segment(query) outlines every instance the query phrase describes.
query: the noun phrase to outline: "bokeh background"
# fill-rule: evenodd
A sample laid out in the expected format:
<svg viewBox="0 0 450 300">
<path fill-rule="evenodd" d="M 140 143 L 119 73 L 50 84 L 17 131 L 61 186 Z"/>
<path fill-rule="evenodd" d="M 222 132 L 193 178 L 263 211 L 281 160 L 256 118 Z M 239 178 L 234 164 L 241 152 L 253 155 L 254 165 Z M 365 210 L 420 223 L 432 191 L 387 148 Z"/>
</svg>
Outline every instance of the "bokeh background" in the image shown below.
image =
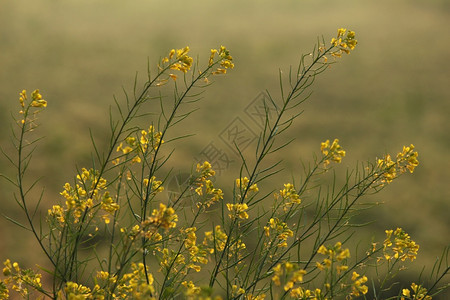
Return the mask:
<svg viewBox="0 0 450 300">
<path fill-rule="evenodd" d="M 350 167 L 361 161 L 400 151 L 403 145 L 414 144 L 419 153 L 420 165 L 414 174 L 403 176 L 370 200 L 385 203 L 363 214 L 360 218 L 374 223 L 357 235 L 358 239 L 370 241 L 373 236 L 381 239 L 386 228 L 403 227 L 420 245 L 420 255 L 413 268 L 419 270 L 427 264 L 427 272 L 450 240 L 450 132 L 450 2 L 445 0 L 374 0 L 362 1 L 288 0 L 282 1 L 248 0 L 210 1 L 110 0 L 13 0 L 0 0 L 0 145 L 7 153 L 13 153 L 10 141 L 11 115 L 19 111 L 18 94 L 22 89 L 40 89 L 49 105 L 40 118 L 40 131 L 45 137 L 35 155 L 30 177 L 42 176 L 40 187 L 45 186 L 44 208 L 58 200 L 62 185 L 71 179 L 77 166 L 89 165 L 91 149 L 89 133 L 91 127 L 100 144 L 105 143 L 108 132 L 108 110 L 114 95 L 123 100 L 122 88 L 131 92 L 136 72 L 144 77 L 148 60 L 152 66 L 171 49 L 189 45 L 193 54 L 206 61 L 209 56 L 209 49 L 224 45 L 231 50 L 236 66 L 229 74 L 217 80 L 204 94 L 204 99 L 192 106 L 199 109 L 185 126 L 178 128 L 180 134 L 194 131 L 197 135 L 178 144 L 174 162 L 179 171 L 189 171 L 192 160 L 211 140 L 220 145 L 220 134 L 236 116 L 245 120 L 245 108 L 265 89 L 278 96 L 278 69 L 288 71 L 290 65 L 296 66 L 301 54 L 310 52 L 319 37 L 323 36 L 327 41 L 336 34 L 336 28 L 345 27 L 356 31 L 359 44 L 351 55 L 346 56 L 316 80 L 311 98 L 301 107 L 305 111 L 288 133 L 296 139 L 283 154 L 286 177 L 300 175 L 301 162 L 310 160 L 323 140 L 337 137 L 347 152 L 343 165 Z M 0 223 L 0 257 L 18 260 L 31 267 L 45 262 L 30 234 L 1 218 Z M 21 212 L 14 200 L 11 187 L 3 179 L 0 183 L 0 213 L 21 219 Z M 13 170 L 5 158 L 0 158 L 0 173 L 14 176 Z M 232 166 L 224 172 L 225 178 L 236 178 L 236 169 Z"/>
</svg>

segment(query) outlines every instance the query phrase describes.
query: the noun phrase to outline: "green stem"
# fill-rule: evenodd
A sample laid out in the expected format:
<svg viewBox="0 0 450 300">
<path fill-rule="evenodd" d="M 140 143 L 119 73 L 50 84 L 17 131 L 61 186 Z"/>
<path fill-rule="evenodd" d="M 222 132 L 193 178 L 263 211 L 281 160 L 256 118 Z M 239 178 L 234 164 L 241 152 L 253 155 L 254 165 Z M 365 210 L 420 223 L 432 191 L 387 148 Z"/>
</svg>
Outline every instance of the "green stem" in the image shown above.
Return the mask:
<svg viewBox="0 0 450 300">
<path fill-rule="evenodd" d="M 296 81 L 295 85 L 292 87 L 290 92 L 284 101 L 281 109 L 274 124 L 271 128 L 260 154 L 250 175 L 249 182 L 242 195 L 238 203 L 243 203 L 248 193 L 250 186 L 255 182 L 257 173 L 259 166 L 264 158 L 270 151 L 273 139 L 274 139 L 283 115 L 288 110 L 288 106 L 292 100 L 296 98 L 296 93 L 303 88 L 306 88 L 302 85 L 306 84 L 308 79 L 315 76 L 315 72 L 311 70 L 324 56 L 334 48 L 333 45 L 321 54 L 318 55 L 307 68 L 303 70 L 301 74 Z M 220 269 L 224 256 L 224 254 L 230 245 L 231 237 L 235 228 L 237 223 L 237 219 L 234 219 L 231 224 L 225 246 L 224 251 L 222 251 L 220 259 L 217 262 L 210 279 L 209 287 L 212 288 L 215 282 Z M 310 72 L 314 72 L 311 76 Z"/>
</svg>

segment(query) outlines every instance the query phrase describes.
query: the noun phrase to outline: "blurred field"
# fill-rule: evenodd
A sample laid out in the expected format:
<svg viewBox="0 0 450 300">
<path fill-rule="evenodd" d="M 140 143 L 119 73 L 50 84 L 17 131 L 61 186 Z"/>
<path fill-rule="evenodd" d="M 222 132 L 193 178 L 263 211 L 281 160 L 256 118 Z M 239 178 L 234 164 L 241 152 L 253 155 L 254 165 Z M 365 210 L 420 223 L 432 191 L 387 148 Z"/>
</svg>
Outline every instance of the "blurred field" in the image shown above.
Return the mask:
<svg viewBox="0 0 450 300">
<path fill-rule="evenodd" d="M 18 111 L 18 93 L 23 89 L 31 90 L 39 88 L 50 105 L 40 117 L 40 132 L 46 136 L 37 152 L 32 170 L 36 176 L 44 176 L 40 184 L 46 187 L 46 205 L 56 200 L 64 182 L 71 180 L 76 166 L 88 165 L 91 152 L 88 128 L 92 128 L 100 142 L 108 133 L 108 108 L 116 94 L 122 100 L 122 87 L 131 92 L 136 70 L 144 77 L 148 58 L 152 65 L 172 48 L 190 46 L 193 55 L 197 55 L 206 62 L 211 48 L 226 45 L 231 51 L 237 67 L 207 90 L 202 101 L 193 105 L 199 109 L 187 125 L 179 127 L 177 134 L 196 132 L 196 136 L 176 145 L 175 161 L 188 172 L 193 158 L 211 141 L 220 141 L 218 135 L 237 116 L 245 118 L 244 108 L 262 91 L 269 89 L 273 95 L 278 96 L 278 67 L 287 72 L 290 64 L 295 66 L 301 54 L 311 51 L 318 36 L 323 35 L 327 42 L 340 26 L 355 30 L 359 44 L 355 51 L 319 77 L 313 87 L 314 94 L 302 108 L 306 111 L 288 133 L 297 139 L 283 155 L 286 177 L 299 175 L 300 160 L 308 161 L 317 152 L 321 141 L 338 137 L 348 154 L 343 163 L 351 168 L 358 161 L 400 151 L 403 145 L 414 144 L 419 153 L 420 165 L 412 176 L 404 176 L 370 200 L 386 203 L 361 215 L 362 220 L 375 222 L 360 238 L 369 241 L 374 233 L 380 240 L 386 228 L 403 227 L 421 246 L 417 265 L 431 264 L 450 241 L 450 159 L 450 85 L 450 3 L 444 0 L 416 1 L 355 1 L 294 0 L 278 1 L 153 1 L 71 0 L 63 1 L 41 0 L 0 0 L 0 145 L 11 152 L 9 140 L 10 114 Z M 32 266 L 40 259 L 30 254 L 30 247 L 35 247 L 26 232 L 1 219 L 0 224 L 0 257 L 23 261 Z M 1 213 L 11 216 L 21 216 L 6 181 L 0 181 Z M 0 158 L 0 172 L 15 176 L 5 158 Z M 223 176 L 238 177 L 231 167 Z"/>
</svg>

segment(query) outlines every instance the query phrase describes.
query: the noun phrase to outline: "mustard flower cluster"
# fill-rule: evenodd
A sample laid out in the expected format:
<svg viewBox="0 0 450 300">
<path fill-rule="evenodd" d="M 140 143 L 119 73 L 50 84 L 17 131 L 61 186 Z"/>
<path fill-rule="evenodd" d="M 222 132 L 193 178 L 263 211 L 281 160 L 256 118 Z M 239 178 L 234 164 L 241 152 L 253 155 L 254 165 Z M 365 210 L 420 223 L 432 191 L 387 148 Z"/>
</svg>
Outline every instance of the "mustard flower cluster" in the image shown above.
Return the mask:
<svg viewBox="0 0 450 300">
<path fill-rule="evenodd" d="M 182 284 L 185 288 L 186 289 L 184 293 L 186 299 L 189 300 L 194 300 L 199 298 L 199 294 L 201 293 L 201 288 L 196 286 L 195 285 L 192 281 L 183 281 Z"/>
<path fill-rule="evenodd" d="M 334 139 L 330 147 L 330 142 L 331 141 L 327 140 L 326 141 L 321 143 L 321 147 L 320 149 L 324 157 L 324 167 L 326 167 L 330 164 L 330 160 L 339 163 L 341 162 L 343 157 L 345 157 L 346 153 L 338 143 L 339 143 L 339 139 Z"/>
<path fill-rule="evenodd" d="M 247 300 L 262 300 L 266 298 L 266 294 L 262 293 L 263 294 L 254 295 L 251 293 L 247 294 L 246 293 L 245 298 Z"/>
<path fill-rule="evenodd" d="M 184 270 L 185 264 L 186 264 L 184 255 L 176 252 L 168 248 L 163 248 L 160 252 L 162 253 L 162 257 L 158 258 L 160 267 L 159 272 L 162 272 L 163 270 L 167 270 L 171 269 L 173 272 L 178 273 L 180 272 L 185 275 L 186 271 Z"/>
<path fill-rule="evenodd" d="M 169 63 L 168 69 L 181 71 L 185 73 L 190 70 L 193 64 L 193 58 L 188 55 L 190 49 L 187 45 L 186 47 L 177 50 L 173 49 L 170 51 L 168 56 L 163 58 L 161 63 L 162 63 L 159 67 L 160 71 L 164 69 L 167 63 Z M 228 71 L 226 70 L 234 68 L 233 58 L 232 57 L 229 50 L 224 46 L 220 46 L 220 49 L 211 49 L 211 53 L 209 59 L 208 66 L 211 67 L 216 64 L 220 65 L 209 74 L 213 75 L 224 74 Z M 177 75 L 170 72 L 169 76 L 172 80 L 177 81 Z M 157 85 L 159 86 L 167 83 L 167 79 L 162 79 Z M 204 80 L 207 84 L 209 81 L 205 75 Z M 217 55 L 218 59 L 219 60 L 215 60 Z"/>
<path fill-rule="evenodd" d="M 220 225 L 216 225 L 213 231 L 209 231 L 205 232 L 205 237 L 203 243 L 203 245 L 208 246 L 210 250 L 209 251 L 212 255 L 215 251 L 219 251 L 219 252 L 224 250 L 226 242 L 228 238 L 227 234 L 223 231 Z"/>
<path fill-rule="evenodd" d="M 98 176 L 98 172 L 92 169 L 88 170 L 83 168 L 81 172 L 77 177 L 78 182 L 74 187 L 67 182 L 64 186 L 64 190 L 60 193 L 66 200 L 66 205 L 64 208 L 59 205 L 55 205 L 50 209 L 48 211 L 48 216 L 57 220 L 61 226 L 69 215 L 72 215 L 74 223 L 78 223 L 83 214 L 86 213 L 92 218 L 94 211 L 91 210 L 95 205 L 100 204 L 100 209 L 106 213 L 101 217 L 107 225 L 110 221 L 110 215 L 119 209 L 119 205 L 112 198 L 107 190 L 107 182 L 105 179 Z"/>
<path fill-rule="evenodd" d="M 418 166 L 419 162 L 417 158 L 418 156 L 418 152 L 414 152 L 414 145 L 412 144 L 409 146 L 403 146 L 403 150 L 397 154 L 397 161 L 399 164 L 400 172 L 402 173 L 406 172 L 405 168 L 411 173 L 413 173 L 415 168 Z M 407 163 L 402 165 L 401 163 Z"/>
<path fill-rule="evenodd" d="M 197 244 L 196 227 L 192 227 L 184 230 L 186 236 L 184 245 L 188 252 L 190 256 L 189 261 L 191 262 L 186 267 L 192 269 L 198 272 L 202 269 L 197 263 L 206 264 L 208 263 L 207 255 L 209 254 L 208 248 L 201 244 Z"/>
<path fill-rule="evenodd" d="M 38 89 L 36 90 L 34 90 L 31 95 L 32 99 L 31 103 L 29 104 L 33 107 L 47 107 L 47 101 L 43 99 L 42 95 L 40 94 Z M 19 94 L 20 96 L 19 100 L 22 108 L 25 108 L 25 103 L 27 100 L 26 90 L 24 90 Z"/>
<path fill-rule="evenodd" d="M 170 69 L 182 71 L 183 73 L 187 73 L 187 71 L 189 71 L 192 66 L 193 62 L 193 58 L 187 55 L 190 50 L 190 49 L 187 45 L 186 47 L 179 49 L 172 49 L 169 53 L 168 57 L 164 57 L 162 61 L 163 64 L 173 61 L 170 64 Z M 172 79 L 176 80 L 176 75 L 171 74 Z"/>
<path fill-rule="evenodd" d="M 208 291 L 205 291 L 205 289 L 197 286 L 191 281 L 182 281 L 182 285 L 185 289 L 184 293 L 185 299 L 190 300 L 222 300 L 223 298 L 219 296 L 211 297 Z M 245 294 L 245 290 L 237 285 L 233 284 L 231 287 L 231 296 L 235 298 L 240 298 L 238 297 Z M 262 299 L 264 298 L 252 297 L 250 293 L 250 295 L 245 295 L 245 299 Z"/>
<path fill-rule="evenodd" d="M 417 158 L 419 153 L 413 151 L 415 146 L 412 144 L 409 146 L 404 146 L 402 152 L 399 152 L 396 157 L 396 161 L 392 160 L 391 156 L 388 154 L 382 159 L 377 159 L 377 167 L 383 171 L 382 175 L 381 184 L 387 183 L 391 183 L 395 178 L 404 173 L 408 171 L 413 174 L 415 168 L 418 166 L 419 162 Z"/>
<path fill-rule="evenodd" d="M 322 245 L 318 249 L 317 253 L 328 256 L 324 259 L 323 259 L 322 263 L 316 261 L 316 267 L 320 270 L 329 270 L 335 268 L 338 274 L 344 271 L 348 270 L 348 266 L 345 263 L 346 259 L 350 257 L 350 252 L 348 248 L 342 248 L 342 242 L 338 242 L 332 247 L 327 248 L 326 246 Z"/>
<path fill-rule="evenodd" d="M 237 260 L 237 265 L 244 263 L 243 258 L 244 260 L 244 252 L 247 248 L 246 244 L 240 239 L 238 239 L 230 243 L 230 248 L 229 246 L 230 251 L 229 251 L 228 255 L 230 258 L 233 257 Z"/>
<path fill-rule="evenodd" d="M 127 137 L 123 143 L 122 141 L 116 149 L 117 152 L 122 152 L 123 155 L 130 155 L 132 152 L 133 154 L 131 161 L 133 163 L 140 163 L 142 160 L 140 155 L 144 156 L 148 155 L 151 151 L 155 151 L 165 142 L 162 139 L 162 132 L 156 131 L 153 125 L 150 125 L 148 130 L 141 130 L 140 134 L 137 138 L 132 136 Z M 117 158 L 112 163 L 116 165 L 124 161 L 123 159 Z"/>
<path fill-rule="evenodd" d="M 242 195 L 243 193 L 245 194 L 244 198 L 247 198 L 250 192 L 251 193 L 256 193 L 260 190 L 259 189 L 256 183 L 249 186 L 250 180 L 246 177 L 242 177 L 244 178 L 237 178 L 235 182 L 238 193 L 238 199 L 242 199 Z"/>
<path fill-rule="evenodd" d="M 43 108 L 47 107 L 47 101 L 43 99 L 43 97 L 40 93 L 38 89 L 34 90 L 31 94 L 31 102 L 27 104 L 28 100 L 27 93 L 26 89 L 19 93 L 19 101 L 21 108 L 22 109 L 18 112 L 23 115 L 23 119 L 21 120 L 21 124 L 25 124 L 26 120 L 29 116 L 28 115 L 29 109 L 30 107 L 39 108 Z M 36 113 L 40 111 L 38 110 L 33 112 Z M 29 120 L 33 122 L 33 119 Z"/>
<path fill-rule="evenodd" d="M 145 268 L 144 264 L 140 263 L 136 264 L 132 262 L 131 267 L 131 272 L 125 274 L 118 280 L 116 275 L 112 275 L 105 271 L 97 271 L 97 278 L 107 287 L 112 285 L 116 286 L 114 293 L 112 293 L 106 288 L 102 289 L 96 284 L 92 292 L 91 291 L 83 297 L 73 299 L 105 299 L 102 295 L 107 295 L 112 296 L 112 299 L 132 299 L 149 300 L 156 299 L 155 289 L 153 285 L 154 281 L 153 275 Z"/>
<path fill-rule="evenodd" d="M 351 293 L 349 296 L 350 300 L 354 295 L 356 297 L 362 295 L 360 294 L 365 295 L 368 291 L 368 287 L 363 284 L 367 282 L 367 280 L 368 280 L 366 276 L 360 276 L 357 272 L 353 272 L 351 278 L 352 282 L 351 287 Z"/>
<path fill-rule="evenodd" d="M 141 131 L 140 142 L 140 148 L 142 152 L 142 153 L 146 153 L 148 151 L 148 147 L 150 146 L 155 150 L 157 150 L 160 146 L 160 145 L 164 143 L 164 140 L 162 140 L 162 132 L 158 131 L 159 132 L 155 132 L 155 129 L 153 125 L 150 125 L 148 131 L 143 130 Z"/>
<path fill-rule="evenodd" d="M 249 217 L 248 212 L 247 214 L 248 206 L 248 205 L 244 203 L 243 204 L 237 203 L 239 204 L 233 204 L 227 203 L 226 205 L 229 212 L 229 217 L 232 219 L 236 219 L 237 217 L 240 219 L 248 219 Z"/>
<path fill-rule="evenodd" d="M 151 231 L 151 235 L 137 224 L 130 228 L 128 228 L 124 227 L 120 228 L 120 232 L 131 241 L 133 241 L 137 239 L 140 235 L 146 236 L 147 232 L 150 236 L 149 239 L 154 239 L 158 241 L 161 240 L 162 236 L 157 233 L 158 227 L 152 227 L 152 229 L 155 228 Z M 146 221 L 149 221 L 147 220 L 146 220 L 142 222 L 143 224 L 147 225 Z"/>
<path fill-rule="evenodd" d="M 149 300 L 156 299 L 154 296 L 155 290 L 153 286 L 154 280 L 152 274 L 148 272 L 148 268 L 146 271 L 144 264 L 140 263 L 136 264 L 132 262 L 131 268 L 132 272 L 124 275 L 119 282 L 117 288 L 117 292 L 119 299 L 126 299 Z"/>
<path fill-rule="evenodd" d="M 279 202 L 281 198 L 281 201 L 284 212 L 287 212 L 293 205 L 302 203 L 301 202 L 301 200 L 293 184 L 289 183 L 285 183 L 287 184 L 284 184 L 284 188 L 277 193 L 274 194 L 275 202 L 275 204 Z"/>
<path fill-rule="evenodd" d="M 236 186 L 239 190 L 243 190 L 247 189 L 249 183 L 249 179 L 246 177 L 242 178 L 240 178 L 236 179 Z M 259 190 L 257 184 L 255 183 L 249 187 L 249 190 L 253 192 L 258 192 Z"/>
<path fill-rule="evenodd" d="M 221 189 L 215 188 L 213 183 L 210 178 L 214 176 L 216 172 L 212 168 L 209 162 L 205 161 L 202 165 L 198 164 L 197 165 L 196 171 L 200 174 L 195 180 L 194 184 L 195 188 L 195 192 L 202 197 L 202 202 L 197 203 L 197 206 L 200 207 L 202 206 L 209 207 L 214 203 L 222 199 L 223 199 L 223 193 Z"/>
<path fill-rule="evenodd" d="M 208 231 L 204 233 L 205 235 L 203 242 L 203 245 L 207 247 L 207 251 L 212 254 L 216 252 L 220 252 L 224 250 L 228 239 L 228 235 L 224 232 L 220 225 L 216 225 L 213 231 Z M 242 253 L 246 248 L 245 243 L 241 239 L 237 239 L 230 243 L 228 255 L 230 256 L 242 257 Z M 238 264 L 242 263 L 242 261 L 239 261 Z"/>
<path fill-rule="evenodd" d="M 241 295 L 245 294 L 245 289 L 235 284 L 234 284 L 230 287 L 232 287 L 231 292 L 231 296 L 233 297 L 237 297 Z"/>
<path fill-rule="evenodd" d="M 111 276 L 107 271 L 97 271 L 97 278 L 104 283 L 104 289 L 97 283 L 91 288 L 70 281 L 66 283 L 63 289 L 57 292 L 58 299 L 70 299 L 74 300 L 81 299 L 92 299 L 101 300 L 106 299 L 106 296 L 112 296 L 113 299 L 136 299 L 149 300 L 154 299 L 155 291 L 153 284 L 154 280 L 151 273 L 146 272 L 142 263 L 137 264 L 131 263 L 131 272 L 124 274 L 120 280 L 117 280 L 117 276 Z M 41 281 L 41 274 L 36 274 L 34 271 L 21 269 L 16 262 L 12 263 L 7 259 L 4 263 L 3 273 L 6 279 L 0 281 L 0 299 L 9 299 L 10 296 L 8 286 L 13 290 L 17 292 L 25 299 L 30 299 L 31 294 L 27 287 L 43 292 Z M 115 292 L 111 294 L 107 287 L 112 285 L 116 285 Z"/>
<path fill-rule="evenodd" d="M 305 289 L 301 287 L 293 288 L 290 292 L 290 296 L 296 299 L 305 300 L 317 300 L 328 299 L 324 297 L 321 289 L 317 288 L 313 290 Z"/>
<path fill-rule="evenodd" d="M 148 241 L 154 243 L 158 242 L 162 240 L 162 235 L 158 232 L 159 228 L 153 225 L 156 225 L 152 223 L 151 223 L 149 219 L 147 219 L 142 222 L 142 228 L 139 228 L 139 233 Z M 130 236 L 132 237 L 136 236 L 136 235 L 133 231 Z"/>
<path fill-rule="evenodd" d="M 196 286 L 195 285 L 192 281 L 183 281 L 182 284 L 186 289 L 185 295 L 187 299 L 191 300 L 196 298 L 196 295 L 200 294 L 201 290 L 201 288 Z"/>
<path fill-rule="evenodd" d="M 405 289 L 402 290 L 402 295 L 401 300 L 411 299 L 418 300 L 430 300 L 433 298 L 429 295 L 427 295 L 427 289 L 421 286 L 414 283 L 411 284 L 411 290 Z M 412 290 L 413 294 L 411 291 Z"/>
<path fill-rule="evenodd" d="M 342 53 L 349 54 L 352 49 L 353 51 L 357 44 L 357 40 L 355 38 L 355 32 L 353 31 L 348 30 L 344 28 L 339 28 L 338 31 L 336 38 L 332 38 L 331 43 L 331 45 L 337 48 L 338 49 L 334 51 L 330 54 L 335 57 L 341 57 Z"/>
<path fill-rule="evenodd" d="M 392 259 L 399 259 L 404 262 L 406 259 L 415 260 L 419 249 L 419 245 L 414 242 L 408 234 L 401 228 L 397 228 L 396 230 L 386 230 L 386 238 L 383 243 L 383 248 L 384 258 L 388 261 Z"/>
<path fill-rule="evenodd" d="M 277 218 L 271 218 L 266 226 L 264 226 L 265 235 L 268 237 L 275 237 L 276 247 L 287 247 L 287 240 L 288 238 L 293 236 L 293 231 L 289 229 L 288 225 L 284 222 L 281 221 Z"/>
<path fill-rule="evenodd" d="M 158 193 L 160 193 L 164 191 L 164 186 L 162 185 L 162 181 L 158 180 L 157 181 L 155 176 L 153 176 L 149 179 L 147 178 L 143 179 L 143 186 L 147 188 L 150 184 L 149 194 L 154 195 Z"/>
<path fill-rule="evenodd" d="M 277 286 L 281 286 L 282 281 L 285 281 L 283 288 L 285 292 L 290 291 L 291 297 L 296 297 L 302 293 L 303 289 L 299 287 L 294 288 L 296 284 L 303 282 L 303 278 L 306 273 L 306 271 L 302 269 L 299 269 L 297 265 L 289 262 L 282 263 L 277 264 L 273 269 L 273 275 L 271 279 L 273 283 Z"/>
<path fill-rule="evenodd" d="M 211 177 L 215 176 L 216 173 L 215 172 L 212 168 L 211 164 L 207 161 L 205 161 L 202 165 L 198 164 L 197 165 L 196 170 L 199 174 L 200 172 L 200 181 L 203 181 Z"/>
<path fill-rule="evenodd" d="M 153 209 L 152 214 L 142 221 L 140 225 L 137 224 L 130 228 L 124 227 L 120 228 L 120 232 L 127 238 L 126 243 L 130 242 L 132 243 L 139 238 L 141 238 L 145 241 L 146 245 L 154 245 L 154 250 L 162 251 L 159 245 L 163 238 L 163 234 L 159 233 L 162 231 L 167 231 L 177 226 L 178 216 L 175 211 L 172 207 L 168 207 L 164 204 L 160 202 L 158 209 Z"/>
<path fill-rule="evenodd" d="M 148 217 L 148 223 L 157 228 L 161 228 L 166 229 L 175 228 L 178 220 L 178 217 L 176 213 L 175 215 L 175 210 L 171 207 L 167 207 L 164 203 L 160 203 L 158 209 L 153 209 L 152 214 L 152 215 Z"/>
<path fill-rule="evenodd" d="M 350 256 L 350 252 L 348 248 L 343 248 L 341 242 L 337 242 L 333 247 L 328 247 L 321 245 L 318 250 L 317 253 L 328 256 L 321 262 L 316 262 L 316 267 L 320 270 L 325 270 L 328 272 L 333 273 L 335 269 L 337 274 L 347 271 L 349 268 L 346 262 Z M 364 284 L 368 280 L 366 276 L 360 276 L 358 273 L 354 272 L 352 274 L 350 286 L 350 291 L 346 298 L 351 299 L 356 296 L 365 295 L 368 291 L 368 287 Z M 325 285 L 328 288 L 330 288 L 330 282 Z M 342 284 L 342 288 L 346 286 L 345 284 Z"/>
<path fill-rule="evenodd" d="M 73 300 L 92 299 L 101 300 L 105 299 L 105 291 L 101 289 L 99 285 L 96 284 L 92 290 L 90 288 L 74 282 L 66 282 L 64 289 L 64 294 L 61 289 L 58 293 L 58 299 L 64 299 L 64 298 Z M 66 297 L 63 296 L 65 293 Z"/>
<path fill-rule="evenodd" d="M 211 73 L 214 75 L 221 74 L 225 74 L 227 69 L 230 68 L 230 69 L 234 68 L 234 64 L 232 61 L 233 59 L 229 52 L 230 51 L 225 48 L 227 47 L 221 46 L 219 50 L 215 49 L 211 49 L 211 54 L 209 60 L 209 66 L 212 66 L 214 63 L 214 59 L 217 53 L 220 59 L 220 66 L 216 70 Z"/>
<path fill-rule="evenodd" d="M 28 299 L 30 295 L 29 287 L 36 290 L 42 290 L 41 278 L 41 274 L 37 274 L 30 269 L 21 269 L 17 262 L 12 263 L 8 258 L 4 263 L 3 274 L 6 278 L 4 280 L 0 280 L 0 299 L 9 299 L 9 288 L 19 293 L 24 299 Z"/>
</svg>

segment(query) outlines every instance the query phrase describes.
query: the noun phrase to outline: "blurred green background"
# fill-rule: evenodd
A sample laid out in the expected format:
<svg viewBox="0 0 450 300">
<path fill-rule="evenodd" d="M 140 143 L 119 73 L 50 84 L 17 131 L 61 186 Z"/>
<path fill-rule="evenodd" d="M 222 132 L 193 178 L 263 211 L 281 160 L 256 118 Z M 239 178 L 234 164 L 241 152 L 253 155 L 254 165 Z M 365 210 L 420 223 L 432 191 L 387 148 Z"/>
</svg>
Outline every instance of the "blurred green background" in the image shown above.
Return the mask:
<svg viewBox="0 0 450 300">
<path fill-rule="evenodd" d="M 236 67 L 207 90 L 202 101 L 192 107 L 201 109 L 177 133 L 197 132 L 196 136 L 176 145 L 177 151 L 174 158 L 181 170 L 188 171 L 193 159 L 211 140 L 220 145 L 220 134 L 236 116 L 246 121 L 244 110 L 258 94 L 266 89 L 278 97 L 278 68 L 288 71 L 290 65 L 296 66 L 301 54 L 310 52 L 318 37 L 323 35 L 326 41 L 335 36 L 337 28 L 345 27 L 356 31 L 359 44 L 354 52 L 317 78 L 311 98 L 302 107 L 305 111 L 288 133 L 297 139 L 283 154 L 287 177 L 300 175 L 300 160 L 307 161 L 317 152 L 321 141 L 338 137 L 347 154 L 343 164 L 350 167 L 361 161 L 400 151 L 403 145 L 414 144 L 419 153 L 420 165 L 414 174 L 403 176 L 370 200 L 386 203 L 363 214 L 362 220 L 375 222 L 365 231 L 361 231 L 358 238 L 369 240 L 374 235 L 381 239 L 386 228 L 403 227 L 421 247 L 416 266 L 431 265 L 450 240 L 450 159 L 450 125 L 450 2 L 443 0 L 355 1 L 294 0 L 276 1 L 257 0 L 245 1 L 183 1 L 137 0 L 133 1 L 103 0 L 33 0 L 0 1 L 0 146 L 12 154 L 9 137 L 12 120 L 10 115 L 19 111 L 18 94 L 22 89 L 40 89 L 49 105 L 40 118 L 42 125 L 39 130 L 45 137 L 36 153 L 31 177 L 43 176 L 40 186 L 46 186 L 45 205 L 57 201 L 62 185 L 71 180 L 76 166 L 88 166 L 91 148 L 88 128 L 92 128 L 100 143 L 104 142 L 108 133 L 108 110 L 114 95 L 123 100 L 121 87 L 131 92 L 136 71 L 144 77 L 148 59 L 152 66 L 171 49 L 190 45 L 193 56 L 207 61 L 210 49 L 225 45 L 231 50 Z M 23 261 L 30 266 L 44 261 L 35 250 L 36 245 L 29 234 L 1 218 L 0 223 L 0 257 Z M 20 218 L 21 213 L 14 201 L 11 188 L 4 180 L 0 182 L 1 214 Z M 5 158 L 0 158 L 0 172 L 14 177 L 13 170 Z M 230 167 L 223 175 L 235 178 L 237 173 Z"/>
</svg>

